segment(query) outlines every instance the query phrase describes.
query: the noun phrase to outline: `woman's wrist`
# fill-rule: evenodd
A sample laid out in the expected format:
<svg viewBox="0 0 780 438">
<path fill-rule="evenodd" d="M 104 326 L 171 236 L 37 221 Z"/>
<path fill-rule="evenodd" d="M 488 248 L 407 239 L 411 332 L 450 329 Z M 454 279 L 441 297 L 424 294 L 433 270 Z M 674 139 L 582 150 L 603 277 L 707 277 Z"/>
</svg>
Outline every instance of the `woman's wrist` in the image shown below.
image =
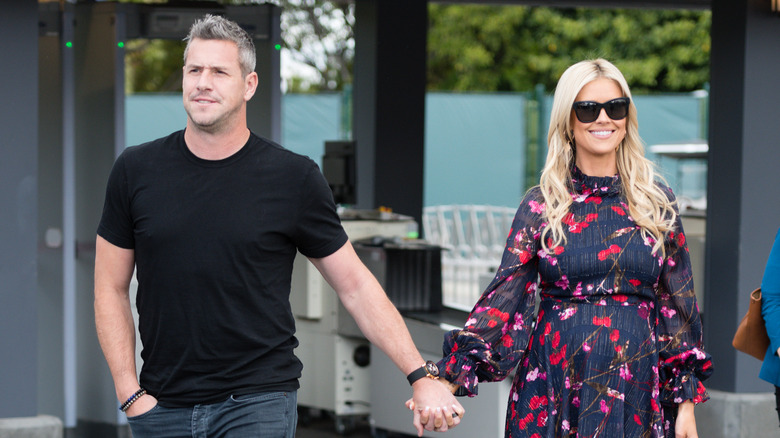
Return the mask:
<svg viewBox="0 0 780 438">
<path fill-rule="evenodd" d="M 443 378 L 440 378 L 440 381 L 454 394 L 460 387 L 460 385 L 455 384 Z"/>
<path fill-rule="evenodd" d="M 690 400 L 686 400 L 681 403 L 678 404 L 678 410 L 680 411 L 684 411 L 682 410 L 689 411 L 687 410 L 693 411 L 695 404 L 694 402 Z"/>
</svg>

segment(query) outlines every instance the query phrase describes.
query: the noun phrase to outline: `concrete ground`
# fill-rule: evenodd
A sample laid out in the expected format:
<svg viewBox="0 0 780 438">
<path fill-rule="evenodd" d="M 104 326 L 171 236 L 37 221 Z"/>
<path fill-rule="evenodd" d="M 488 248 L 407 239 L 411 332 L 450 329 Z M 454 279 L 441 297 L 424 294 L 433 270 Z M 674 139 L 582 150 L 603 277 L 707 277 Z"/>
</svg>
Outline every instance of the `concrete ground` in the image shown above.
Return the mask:
<svg viewBox="0 0 780 438">
<path fill-rule="evenodd" d="M 376 437 L 391 438 L 415 438 L 417 435 L 409 435 L 393 433 L 380 433 L 376 435 L 372 435 L 370 423 L 368 418 L 360 418 L 349 424 L 343 432 L 339 433 L 337 423 L 330 415 L 316 411 L 310 412 L 304 409 L 300 409 L 298 425 L 296 433 L 296 438 L 372 438 Z M 410 431 L 413 431 L 410 420 Z"/>
</svg>

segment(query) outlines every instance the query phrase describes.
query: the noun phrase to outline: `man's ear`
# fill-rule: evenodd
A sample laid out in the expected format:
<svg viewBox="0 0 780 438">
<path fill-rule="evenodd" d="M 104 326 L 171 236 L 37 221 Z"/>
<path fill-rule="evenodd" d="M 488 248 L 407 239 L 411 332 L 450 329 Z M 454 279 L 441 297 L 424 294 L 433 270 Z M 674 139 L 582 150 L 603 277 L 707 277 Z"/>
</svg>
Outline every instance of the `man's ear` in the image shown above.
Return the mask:
<svg viewBox="0 0 780 438">
<path fill-rule="evenodd" d="M 245 91 L 244 100 L 248 101 L 252 98 L 256 91 L 258 84 L 259 80 L 258 76 L 256 72 L 251 72 L 246 76 L 245 81 Z"/>
</svg>

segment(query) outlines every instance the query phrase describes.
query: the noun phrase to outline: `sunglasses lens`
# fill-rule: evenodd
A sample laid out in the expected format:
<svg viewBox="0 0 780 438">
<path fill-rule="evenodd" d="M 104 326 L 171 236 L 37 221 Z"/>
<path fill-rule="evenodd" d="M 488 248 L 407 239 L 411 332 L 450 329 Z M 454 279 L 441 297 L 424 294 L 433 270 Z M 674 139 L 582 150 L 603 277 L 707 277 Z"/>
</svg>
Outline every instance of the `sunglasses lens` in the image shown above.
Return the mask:
<svg viewBox="0 0 780 438">
<path fill-rule="evenodd" d="M 614 120 L 618 120 L 622 119 L 626 117 L 628 112 L 628 102 L 624 99 L 614 99 L 614 100 L 604 103 L 607 114 L 610 118 Z"/>
<path fill-rule="evenodd" d="M 600 114 L 602 108 L 604 108 L 608 117 L 614 120 L 620 120 L 626 117 L 628 113 L 629 102 L 629 98 L 617 98 L 603 104 L 591 101 L 583 101 L 575 102 L 573 107 L 576 116 L 579 121 L 583 123 L 591 123 L 597 120 Z"/>
<path fill-rule="evenodd" d="M 575 114 L 578 120 L 583 123 L 591 123 L 597 119 L 601 108 L 597 103 L 593 102 L 577 102 L 574 108 Z"/>
</svg>

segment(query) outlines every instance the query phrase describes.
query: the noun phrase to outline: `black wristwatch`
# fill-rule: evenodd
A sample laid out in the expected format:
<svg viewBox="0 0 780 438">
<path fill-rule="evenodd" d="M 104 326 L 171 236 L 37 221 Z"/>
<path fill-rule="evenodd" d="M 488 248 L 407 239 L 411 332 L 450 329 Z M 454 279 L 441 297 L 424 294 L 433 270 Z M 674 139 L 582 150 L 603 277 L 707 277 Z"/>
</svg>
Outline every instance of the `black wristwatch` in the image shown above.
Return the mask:
<svg viewBox="0 0 780 438">
<path fill-rule="evenodd" d="M 411 385 L 418 380 L 424 377 L 428 377 L 432 379 L 439 379 L 439 371 L 438 367 L 435 362 L 430 361 L 426 361 L 426 363 L 421 367 L 410 373 L 407 377 L 408 382 Z"/>
</svg>

